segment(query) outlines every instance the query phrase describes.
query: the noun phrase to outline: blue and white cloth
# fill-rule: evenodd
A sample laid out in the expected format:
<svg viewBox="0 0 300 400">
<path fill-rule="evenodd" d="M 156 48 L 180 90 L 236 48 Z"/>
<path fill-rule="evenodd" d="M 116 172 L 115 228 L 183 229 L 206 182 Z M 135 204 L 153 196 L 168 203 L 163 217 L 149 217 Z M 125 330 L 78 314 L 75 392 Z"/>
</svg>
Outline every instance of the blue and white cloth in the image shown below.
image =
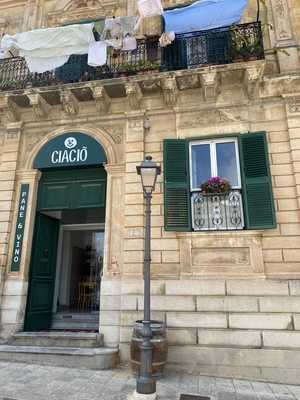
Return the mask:
<svg viewBox="0 0 300 400">
<path fill-rule="evenodd" d="M 248 0 L 200 0 L 188 6 L 163 12 L 163 16 L 165 21 L 165 32 L 173 31 L 177 34 L 198 31 L 213 29 L 233 25 L 231 24 L 239 23 L 243 15 L 245 9 L 248 3 Z"/>
</svg>

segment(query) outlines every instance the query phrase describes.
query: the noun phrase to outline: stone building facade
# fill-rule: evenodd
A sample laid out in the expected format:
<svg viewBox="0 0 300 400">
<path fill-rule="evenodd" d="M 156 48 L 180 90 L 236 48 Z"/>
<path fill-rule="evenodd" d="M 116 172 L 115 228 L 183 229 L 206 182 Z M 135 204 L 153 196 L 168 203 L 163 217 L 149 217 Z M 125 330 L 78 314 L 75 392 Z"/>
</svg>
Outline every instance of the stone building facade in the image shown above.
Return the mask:
<svg viewBox="0 0 300 400">
<path fill-rule="evenodd" d="M 189 229 L 166 228 L 168 207 L 166 196 L 167 179 L 163 169 L 153 196 L 152 219 L 152 317 L 167 322 L 169 346 L 168 363 L 174 368 L 182 368 L 210 375 L 242 377 L 299 384 L 300 362 L 300 28 L 300 6 L 297 0 L 268 0 L 266 9 L 261 5 L 260 16 L 264 38 L 265 59 L 167 71 L 49 86 L 30 87 L 0 91 L 0 285 L 1 335 L 4 340 L 24 328 L 33 245 L 39 183 L 44 172 L 35 167 L 36 157 L 51 140 L 78 132 L 91 138 L 101 145 L 105 153 L 106 189 L 104 228 L 105 233 L 103 271 L 100 295 L 100 329 L 107 347 L 119 348 L 122 361 L 128 359 L 130 339 L 134 322 L 142 317 L 144 205 L 141 183 L 135 168 L 149 153 L 163 167 L 171 169 L 166 162 L 165 140 L 185 141 L 191 149 L 192 144 L 216 146 L 229 138 L 233 144 L 244 137 L 263 134 L 266 139 L 272 187 L 273 202 L 268 202 L 267 213 L 274 202 L 276 218 L 270 226 L 249 223 L 251 216 L 244 207 L 245 224 L 236 229 L 195 229 L 193 214 L 187 217 Z M 0 33 L 11 33 L 105 16 L 134 14 L 133 0 L 56 1 L 52 0 L 22 1 L 0 1 Z M 18 268 L 12 270 L 23 189 L 29 185 L 22 251 Z M 261 185 L 252 196 L 252 217 L 261 214 Z M 243 22 L 254 22 L 256 18 L 256 1 L 251 0 Z M 181 1 L 169 0 L 163 5 L 172 6 Z M 148 21 L 142 29 L 156 29 Z M 253 203 L 256 195 L 259 206 L 256 211 Z"/>
</svg>

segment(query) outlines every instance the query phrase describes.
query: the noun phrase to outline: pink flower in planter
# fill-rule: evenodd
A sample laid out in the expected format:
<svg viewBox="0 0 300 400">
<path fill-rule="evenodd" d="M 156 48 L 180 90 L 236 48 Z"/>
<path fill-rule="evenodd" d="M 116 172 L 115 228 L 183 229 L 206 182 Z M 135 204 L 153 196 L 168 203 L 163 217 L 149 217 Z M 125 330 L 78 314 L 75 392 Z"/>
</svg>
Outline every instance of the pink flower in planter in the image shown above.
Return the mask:
<svg viewBox="0 0 300 400">
<path fill-rule="evenodd" d="M 205 182 L 201 184 L 201 190 L 203 194 L 218 193 L 224 193 L 228 192 L 231 188 L 230 182 L 226 180 L 219 177 L 212 177 Z"/>
</svg>

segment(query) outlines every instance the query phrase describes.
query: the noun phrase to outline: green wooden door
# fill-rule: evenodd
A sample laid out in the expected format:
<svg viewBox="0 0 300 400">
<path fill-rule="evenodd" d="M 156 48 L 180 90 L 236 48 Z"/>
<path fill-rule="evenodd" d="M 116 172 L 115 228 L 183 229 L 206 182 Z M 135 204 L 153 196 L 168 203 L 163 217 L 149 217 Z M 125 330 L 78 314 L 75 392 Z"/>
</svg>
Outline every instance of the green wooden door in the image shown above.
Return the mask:
<svg viewBox="0 0 300 400">
<path fill-rule="evenodd" d="M 30 280 L 27 304 L 26 318 L 25 323 L 25 331 L 45 330 L 50 328 L 52 312 L 55 281 L 57 247 L 58 241 L 59 221 L 43 214 L 37 213 L 35 230 L 35 234 L 32 251 L 30 274 Z"/>
<path fill-rule="evenodd" d="M 106 173 L 104 168 L 92 168 L 90 169 L 74 169 L 58 171 L 48 171 L 43 174 L 39 185 L 38 206 L 38 211 L 47 210 L 59 210 L 101 207 L 105 207 L 106 187 Z"/>
</svg>

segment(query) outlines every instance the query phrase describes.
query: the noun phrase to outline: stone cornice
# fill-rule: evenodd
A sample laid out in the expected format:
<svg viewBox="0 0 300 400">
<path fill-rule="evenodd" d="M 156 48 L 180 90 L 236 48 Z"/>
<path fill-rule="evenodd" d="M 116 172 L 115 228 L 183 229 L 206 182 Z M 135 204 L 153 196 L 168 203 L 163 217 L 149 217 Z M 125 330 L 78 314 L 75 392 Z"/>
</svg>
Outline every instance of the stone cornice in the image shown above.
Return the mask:
<svg viewBox="0 0 300 400">
<path fill-rule="evenodd" d="M 9 121 L 14 122 L 22 119 L 28 124 L 33 124 L 32 120 L 37 119 L 42 123 L 51 122 L 51 118 L 57 120 L 61 123 L 69 123 L 69 118 L 72 117 L 72 123 L 87 117 L 92 121 L 118 120 L 125 118 L 132 117 L 131 113 L 144 115 L 148 99 L 154 94 L 156 98 L 161 98 L 152 111 L 167 113 L 180 103 L 180 109 L 184 107 L 184 103 L 178 102 L 185 90 L 193 89 L 198 91 L 201 99 L 201 108 L 211 107 L 218 101 L 219 106 L 223 106 L 222 99 L 218 97 L 222 91 L 223 83 L 223 76 L 244 88 L 246 96 L 236 98 L 236 104 L 243 104 L 250 100 L 281 95 L 283 91 L 279 91 L 275 84 L 272 89 L 272 80 L 266 80 L 263 76 L 265 61 L 244 62 L 218 66 L 212 66 L 178 71 L 139 75 L 123 78 L 118 78 L 103 80 L 82 82 L 21 90 L 9 92 L 0 92 L 0 111 Z M 83 112 L 81 105 L 88 104 L 91 108 L 94 101 L 95 112 L 90 108 L 88 112 Z M 57 112 L 59 106 L 66 116 L 62 118 L 61 113 Z M 199 106 L 199 97 L 195 96 L 195 106 Z M 118 108 L 114 107 L 114 101 L 118 97 Z M 34 117 L 28 119 L 30 108 Z M 299 79 L 299 91 L 300 89 L 300 76 L 292 79 Z M 296 85 L 291 85 L 291 90 L 295 89 Z M 234 105 L 235 98 L 229 100 Z M 193 103 L 189 103 L 189 108 L 193 108 Z M 154 91 L 148 91 L 147 87 Z M 291 77 L 286 78 L 288 82 Z M 281 80 L 282 85 L 285 81 Z"/>
<path fill-rule="evenodd" d="M 124 175 L 126 170 L 125 165 L 126 164 L 107 164 L 103 167 L 105 167 L 105 169 L 110 176 L 122 176 Z"/>
</svg>

